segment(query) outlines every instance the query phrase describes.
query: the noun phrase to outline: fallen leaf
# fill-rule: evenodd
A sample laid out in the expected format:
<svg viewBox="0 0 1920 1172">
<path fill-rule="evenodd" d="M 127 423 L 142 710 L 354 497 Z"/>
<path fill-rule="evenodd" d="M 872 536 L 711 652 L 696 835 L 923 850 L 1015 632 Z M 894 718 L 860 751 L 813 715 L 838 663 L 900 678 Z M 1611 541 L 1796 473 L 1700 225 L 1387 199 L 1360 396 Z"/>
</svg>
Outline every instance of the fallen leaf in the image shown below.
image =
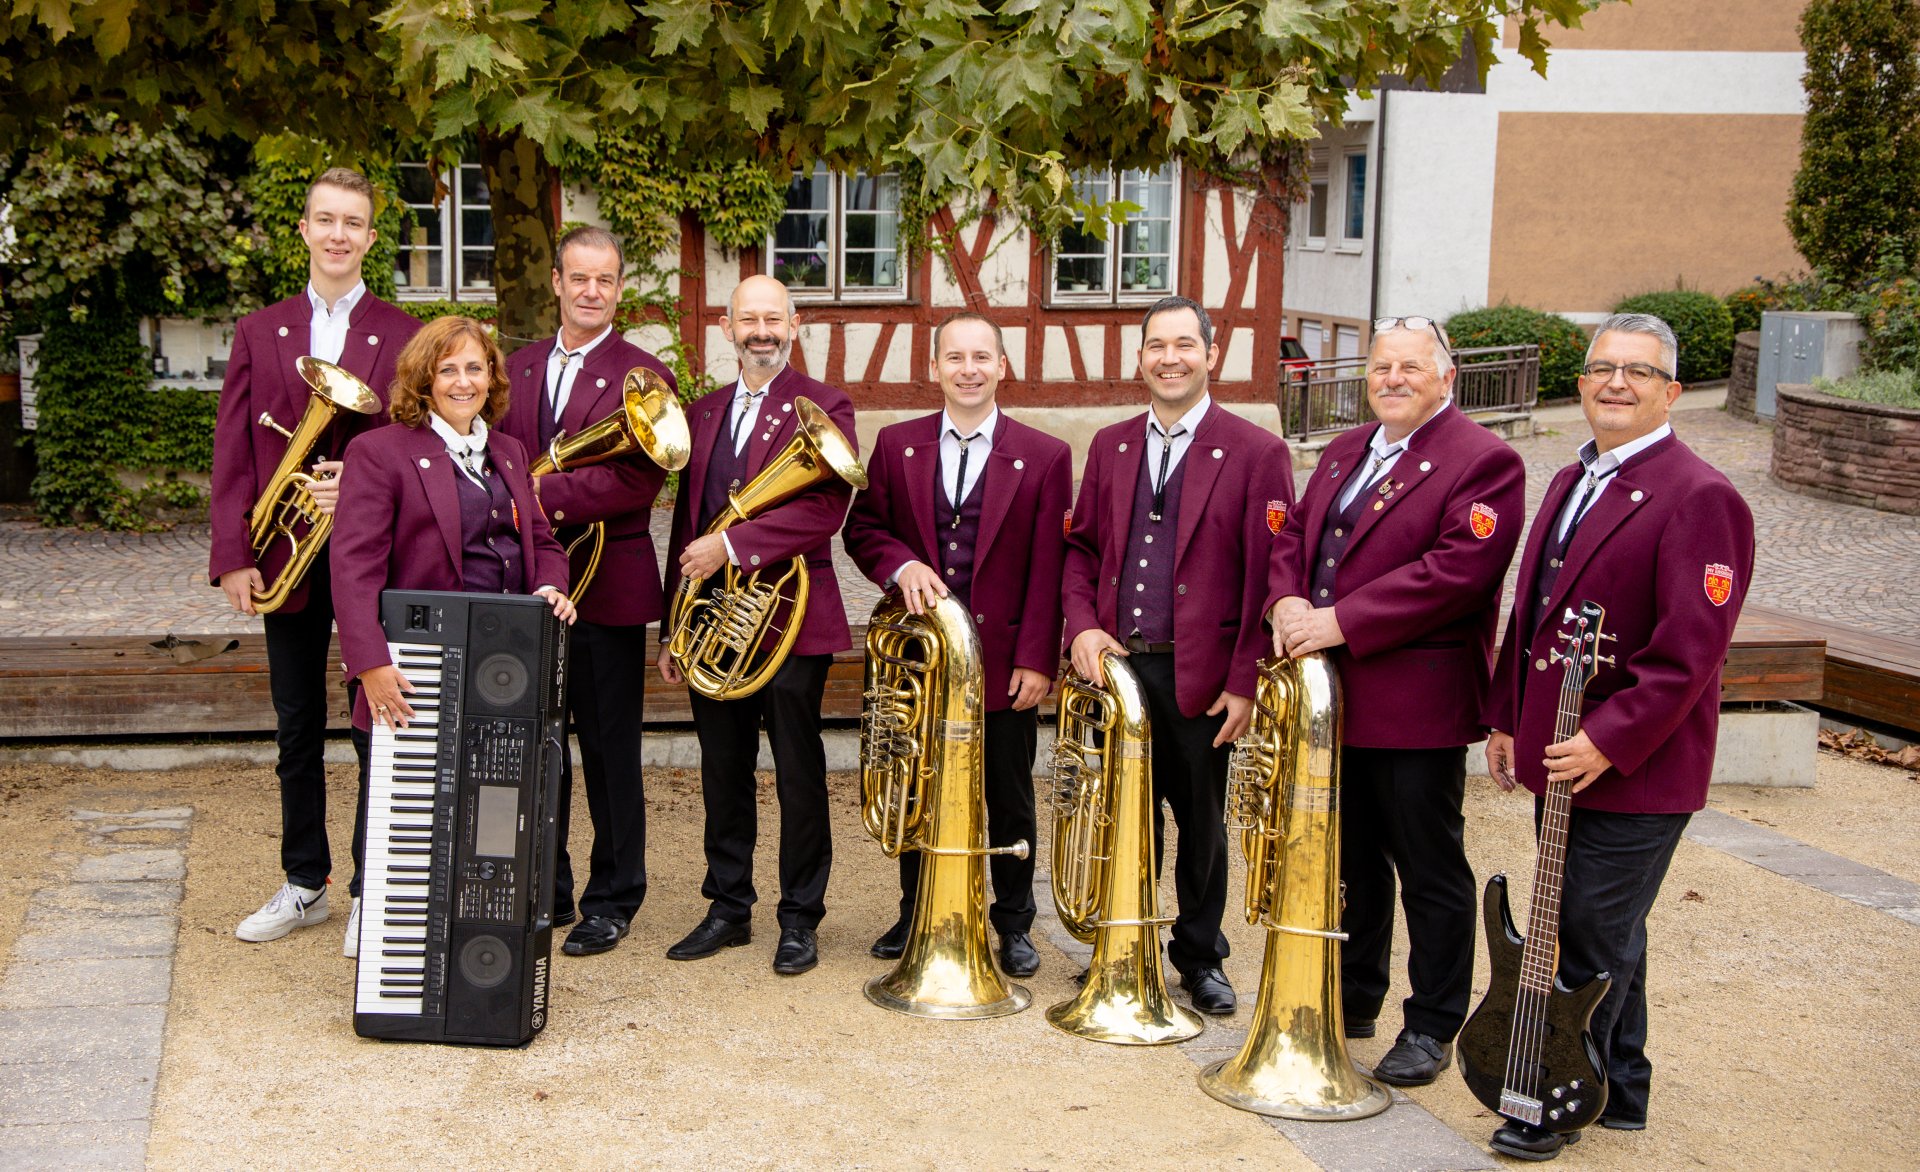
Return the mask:
<svg viewBox="0 0 1920 1172">
<path fill-rule="evenodd" d="M 1683 894 L 1682 901 L 1706 902 L 1706 897 L 1696 890 L 1689 889 Z"/>
<path fill-rule="evenodd" d="M 536 1090 L 533 1096 L 536 1101 L 547 1101 L 550 1097 L 549 1093 L 542 1090 Z"/>
</svg>

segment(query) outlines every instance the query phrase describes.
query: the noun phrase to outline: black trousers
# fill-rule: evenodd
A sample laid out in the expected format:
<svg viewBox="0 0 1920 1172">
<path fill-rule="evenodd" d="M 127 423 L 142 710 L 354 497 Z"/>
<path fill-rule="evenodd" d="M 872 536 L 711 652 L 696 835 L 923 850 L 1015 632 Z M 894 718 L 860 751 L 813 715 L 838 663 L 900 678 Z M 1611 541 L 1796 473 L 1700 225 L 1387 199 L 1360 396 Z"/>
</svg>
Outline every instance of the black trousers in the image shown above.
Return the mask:
<svg viewBox="0 0 1920 1172">
<path fill-rule="evenodd" d="M 1033 773 L 1037 749 L 1038 708 L 1021 711 L 1010 709 L 986 713 L 984 724 L 984 786 L 989 844 L 999 848 L 1023 839 L 1037 852 L 1037 833 Z M 988 863 L 994 897 L 989 909 L 989 921 L 1000 935 L 1029 933 L 1036 911 L 1033 888 L 1036 860 L 1032 852 L 1025 860 L 1009 855 L 990 855 Z M 922 853 L 908 850 L 898 857 L 901 887 L 900 916 L 903 921 L 911 917 L 916 900 Z"/>
<path fill-rule="evenodd" d="M 757 897 L 752 872 L 757 830 L 755 764 L 763 719 L 775 764 L 775 786 L 781 813 L 778 922 L 781 927 L 814 928 L 823 917 L 832 853 L 824 746 L 821 737 L 821 707 L 831 655 L 790 656 L 761 691 L 742 700 L 716 701 L 690 691 L 690 702 L 701 749 L 707 872 L 701 888 L 714 916 L 733 922 L 747 922 Z"/>
<path fill-rule="evenodd" d="M 646 813 L 641 761 L 646 659 L 646 626 L 608 626 L 581 620 L 570 629 L 569 727 L 578 737 L 593 837 L 587 882 L 578 899 L 579 915 L 633 919 L 645 898 L 647 883 L 645 863 Z M 575 906 L 575 880 L 568 848 L 572 792 L 571 747 L 563 741 L 563 783 L 558 807 L 554 910 L 558 916 Z"/>
<path fill-rule="evenodd" d="M 1342 953 L 1343 1004 L 1347 1021 L 1377 1019 L 1388 989 L 1396 895 L 1405 913 L 1409 946 L 1408 971 L 1411 993 L 1402 1004 L 1404 1028 L 1449 1042 L 1464 1022 L 1469 1007 L 1477 924 L 1475 880 L 1464 851 L 1462 806 L 1465 777 L 1465 746 L 1434 749 L 1343 748 L 1340 803 L 1341 876 L 1347 890 L 1344 926 L 1350 937 Z"/>
<path fill-rule="evenodd" d="M 1139 677 L 1148 704 L 1152 738 L 1151 757 L 1154 804 L 1154 848 L 1159 867 L 1165 867 L 1165 811 L 1170 810 L 1179 832 L 1179 850 L 1174 869 L 1178 908 L 1168 947 L 1168 959 L 1179 973 L 1217 966 L 1231 951 L 1220 927 L 1226 903 L 1228 868 L 1223 816 L 1227 769 L 1232 745 L 1212 746 L 1226 715 L 1186 717 L 1179 711 L 1175 685 L 1177 653 L 1134 653 L 1126 660 Z"/>
<path fill-rule="evenodd" d="M 333 868 L 326 826 L 325 736 L 328 712 L 329 657 L 333 615 L 328 562 L 324 556 L 316 560 L 308 574 L 309 595 L 306 605 L 296 613 L 273 612 L 262 616 L 268 657 L 270 693 L 276 714 L 277 771 L 282 799 L 282 867 L 288 881 L 305 888 L 324 888 Z M 355 870 L 348 889 L 357 895 L 362 861 L 361 834 L 356 833 L 350 848 Z M 368 766 L 365 737 L 355 736 L 354 741 L 363 780 Z M 366 786 L 362 780 L 355 827 L 364 826 Z"/>
<path fill-rule="evenodd" d="M 1648 916 L 1691 815 L 1618 813 L 1575 808 L 1570 816 L 1561 917 L 1559 977 L 1576 989 L 1599 972 L 1611 973 L 1612 986 L 1593 1014 L 1590 1027 L 1608 1077 L 1607 1116 L 1638 1121 L 1646 1120 L 1652 1069 L 1645 1050 L 1649 1022 L 1645 992 Z M 1536 827 L 1543 804 L 1536 798 Z"/>
</svg>

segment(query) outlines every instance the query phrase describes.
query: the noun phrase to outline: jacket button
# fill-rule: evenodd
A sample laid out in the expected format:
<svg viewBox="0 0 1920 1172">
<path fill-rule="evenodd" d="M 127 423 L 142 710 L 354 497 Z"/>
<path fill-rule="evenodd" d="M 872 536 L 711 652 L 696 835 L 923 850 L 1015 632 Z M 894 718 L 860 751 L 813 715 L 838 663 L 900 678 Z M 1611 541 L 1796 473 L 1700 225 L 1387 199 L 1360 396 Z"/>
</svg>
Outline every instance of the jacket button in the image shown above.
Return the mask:
<svg viewBox="0 0 1920 1172">
<path fill-rule="evenodd" d="M 906 457 L 912 457 L 915 453 L 915 449 L 910 446 L 904 449 L 903 455 Z"/>
<path fill-rule="evenodd" d="M 1183 584 L 1177 586 L 1177 593 L 1184 596 L 1187 592 L 1187 586 Z"/>
<path fill-rule="evenodd" d="M 1335 537 L 1343 537 L 1345 536 L 1343 528 L 1335 528 Z"/>
<path fill-rule="evenodd" d="M 554 514 L 554 521 L 564 521 L 564 512 L 562 511 L 556 510 Z"/>
<path fill-rule="evenodd" d="M 984 624 L 986 620 L 984 614 L 975 614 L 975 623 Z"/>
<path fill-rule="evenodd" d="M 1424 473 L 1430 471 L 1432 467 L 1431 462 L 1427 461 L 1423 461 L 1419 466 L 1419 470 Z"/>
<path fill-rule="evenodd" d="M 1336 564 L 1336 559 L 1332 558 L 1328 558 L 1324 561 L 1327 567 L 1334 567 Z"/>
<path fill-rule="evenodd" d="M 1017 470 L 1024 470 L 1024 460 L 1016 459 L 1013 466 Z"/>
<path fill-rule="evenodd" d="M 431 464 L 430 459 L 424 457 L 420 459 L 419 463 L 422 468 L 430 468 Z"/>
<path fill-rule="evenodd" d="M 1545 671 L 1549 665 L 1544 658 L 1539 658 L 1534 661 L 1534 666 L 1537 671 Z"/>
<path fill-rule="evenodd" d="M 288 336 L 289 332 L 288 328 L 285 326 L 278 327 L 278 336 L 283 337 Z"/>
<path fill-rule="evenodd" d="M 597 389 L 606 387 L 606 381 L 603 377 L 596 380 L 596 387 Z"/>
<path fill-rule="evenodd" d="M 749 560 L 751 564 L 757 566 L 762 562 L 758 555 L 752 555 Z"/>
<path fill-rule="evenodd" d="M 1328 590 L 1323 588 L 1318 593 L 1319 597 L 1324 598 L 1328 597 L 1329 593 Z"/>
<path fill-rule="evenodd" d="M 379 339 L 377 335 L 373 335 L 369 334 L 367 340 L 370 345 L 379 345 Z"/>
<path fill-rule="evenodd" d="M 1113 585 L 1117 586 L 1118 581 L 1117 577 L 1110 578 L 1110 585 Z"/>
<path fill-rule="evenodd" d="M 1125 453 L 1128 449 L 1128 443 L 1123 442 L 1118 445 L 1118 452 Z M 283 327 L 283 333 L 285 332 Z"/>
</svg>

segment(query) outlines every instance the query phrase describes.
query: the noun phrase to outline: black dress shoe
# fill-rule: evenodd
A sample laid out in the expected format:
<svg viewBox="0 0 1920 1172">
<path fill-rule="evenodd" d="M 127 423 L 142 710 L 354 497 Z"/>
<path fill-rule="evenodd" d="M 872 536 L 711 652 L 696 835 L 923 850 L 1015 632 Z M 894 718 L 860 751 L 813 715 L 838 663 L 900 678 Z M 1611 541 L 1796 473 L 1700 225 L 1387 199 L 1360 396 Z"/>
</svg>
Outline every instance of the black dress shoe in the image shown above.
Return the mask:
<svg viewBox="0 0 1920 1172">
<path fill-rule="evenodd" d="M 563 945 L 563 953 L 572 956 L 582 956 L 598 954 L 612 950 L 629 931 L 629 922 L 623 918 L 595 915 L 586 918 L 573 928 Z"/>
<path fill-rule="evenodd" d="M 724 947 L 734 947 L 749 944 L 751 937 L 750 923 L 729 921 L 710 914 L 685 937 L 667 950 L 666 958 L 676 960 L 692 960 L 712 955 Z"/>
<path fill-rule="evenodd" d="M 563 912 L 555 912 L 551 918 L 551 926 L 556 929 L 565 927 L 574 923 L 577 918 L 576 910 L 569 909 Z"/>
<path fill-rule="evenodd" d="M 1569 1133 L 1553 1133 L 1523 1122 L 1509 1120 L 1495 1131 L 1489 1145 L 1495 1152 L 1517 1159 L 1532 1161 L 1547 1161 L 1555 1158 L 1563 1148 L 1579 1141 L 1581 1133 L 1577 1130 Z"/>
<path fill-rule="evenodd" d="M 1216 966 L 1182 973 L 1181 985 L 1187 989 L 1194 1008 L 1205 1014 L 1216 1016 L 1230 1015 L 1234 1012 L 1237 1004 L 1235 994 L 1223 971 Z"/>
<path fill-rule="evenodd" d="M 1365 1019 L 1344 1018 L 1344 1036 L 1348 1039 L 1370 1039 L 1376 1035 L 1376 1020 L 1371 1018 Z"/>
<path fill-rule="evenodd" d="M 999 943 L 999 957 L 1003 971 L 1012 977 L 1028 977 L 1036 973 L 1039 967 L 1040 960 L 1028 934 L 1024 933 L 1008 933 L 1001 935 Z"/>
<path fill-rule="evenodd" d="M 1422 1086 L 1430 1084 L 1451 1064 L 1453 1045 L 1404 1028 L 1393 1046 L 1374 1068 L 1373 1074 L 1379 1081 L 1397 1086 Z"/>
<path fill-rule="evenodd" d="M 791 927 L 782 930 L 772 965 L 775 972 L 784 975 L 797 975 L 813 969 L 818 964 L 818 957 L 815 931 L 809 928 Z"/>
<path fill-rule="evenodd" d="M 1600 1118 L 1599 1123 L 1602 1127 L 1613 1130 L 1630 1131 L 1641 1131 L 1646 1129 L 1646 1122 L 1644 1118 L 1603 1114 Z"/>
<path fill-rule="evenodd" d="M 910 920 L 903 916 L 884 934 L 874 942 L 870 949 L 870 955 L 880 959 L 897 959 L 903 954 L 910 928 Z"/>
</svg>

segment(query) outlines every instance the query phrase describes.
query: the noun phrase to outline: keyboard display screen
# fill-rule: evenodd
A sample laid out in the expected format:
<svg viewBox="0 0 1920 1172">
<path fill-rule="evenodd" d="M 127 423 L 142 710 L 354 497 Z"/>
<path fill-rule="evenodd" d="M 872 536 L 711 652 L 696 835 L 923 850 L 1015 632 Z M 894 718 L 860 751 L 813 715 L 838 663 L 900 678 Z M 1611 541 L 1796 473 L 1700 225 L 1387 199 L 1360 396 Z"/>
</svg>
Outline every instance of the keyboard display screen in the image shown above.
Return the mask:
<svg viewBox="0 0 1920 1172">
<path fill-rule="evenodd" d="M 483 785 L 478 788 L 477 823 L 475 829 L 474 853 L 479 856 L 512 858 L 515 854 L 519 812 L 519 791 L 516 787 Z"/>
</svg>

